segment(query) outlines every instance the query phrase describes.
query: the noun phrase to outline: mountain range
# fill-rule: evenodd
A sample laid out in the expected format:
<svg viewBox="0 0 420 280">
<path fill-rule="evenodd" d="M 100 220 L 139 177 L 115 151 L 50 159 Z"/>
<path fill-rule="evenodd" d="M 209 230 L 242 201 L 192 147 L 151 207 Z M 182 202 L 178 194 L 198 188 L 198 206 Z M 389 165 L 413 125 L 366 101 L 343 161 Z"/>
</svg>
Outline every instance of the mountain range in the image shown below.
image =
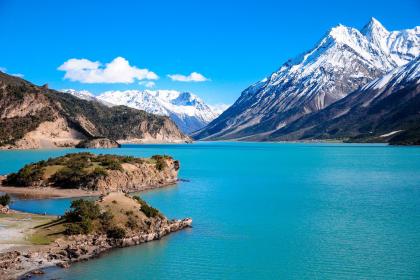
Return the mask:
<svg viewBox="0 0 420 280">
<path fill-rule="evenodd" d="M 403 66 L 397 68 L 348 95 L 344 98 L 319 111 L 305 116 L 268 136 L 265 140 L 275 141 L 299 139 L 303 140 L 316 139 L 347 139 L 352 142 L 388 142 L 392 144 L 411 144 L 420 145 L 420 56 L 413 61 Z"/>
<path fill-rule="evenodd" d="M 153 115 L 144 111 L 122 106 L 109 107 L 95 100 L 85 100 L 77 98 L 70 94 L 49 89 L 47 85 L 37 86 L 20 78 L 0 72 L 0 149 L 28 149 L 39 148 L 72 147 L 85 140 L 104 138 L 121 142 L 187 142 L 191 139 L 182 133 L 169 117 Z"/>
<path fill-rule="evenodd" d="M 389 31 L 376 19 L 372 18 L 361 30 L 350 27 L 339 25 L 329 30 L 325 36 L 309 51 L 284 63 L 279 70 L 244 90 L 238 100 L 229 108 L 204 128 L 193 134 L 194 139 L 213 140 L 274 140 L 279 139 L 298 140 L 305 135 L 299 133 L 292 134 L 288 128 L 293 122 L 308 120 L 305 116 L 309 116 L 322 111 L 350 94 L 359 95 L 367 91 L 366 85 L 392 71 L 405 71 L 401 67 L 414 60 L 420 55 L 420 27 L 398 31 Z M 354 138 L 359 134 L 364 135 L 365 131 L 345 133 L 341 130 L 340 138 Z M 333 133 L 325 134 L 312 132 L 311 137 L 338 137 Z M 320 119 L 311 119 L 314 123 L 324 121 Z M 400 84 L 394 88 L 408 86 L 408 84 Z M 347 107 L 353 106 L 347 98 Z M 418 76 L 415 76 L 414 83 L 418 82 Z M 416 68 L 417 64 L 411 65 Z"/>
<path fill-rule="evenodd" d="M 189 134 L 204 127 L 213 120 L 220 114 L 213 109 L 197 96 L 189 92 L 181 92 L 174 90 L 137 90 L 115 91 L 107 91 L 96 96 L 89 92 L 84 90 L 78 91 L 71 89 L 62 90 L 79 98 L 87 100 L 96 100 L 103 103 L 108 106 L 123 105 L 133 108 L 143 110 L 149 113 L 170 117 L 184 133 Z"/>
</svg>

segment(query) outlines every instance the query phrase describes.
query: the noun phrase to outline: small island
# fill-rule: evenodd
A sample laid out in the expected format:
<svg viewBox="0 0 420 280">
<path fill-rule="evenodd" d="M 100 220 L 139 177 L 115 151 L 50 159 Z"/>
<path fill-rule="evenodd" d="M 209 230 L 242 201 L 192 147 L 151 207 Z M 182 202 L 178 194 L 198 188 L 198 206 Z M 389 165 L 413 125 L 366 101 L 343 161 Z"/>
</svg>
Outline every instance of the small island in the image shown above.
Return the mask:
<svg viewBox="0 0 420 280">
<path fill-rule="evenodd" d="M 111 192 L 95 201 L 80 199 L 72 202 L 70 210 L 61 217 L 54 217 L 23 213 L 10 210 L 8 214 L 0 214 L 0 225 L 7 226 L 4 230 L 9 232 L 1 234 L 10 238 L 2 241 L 3 245 L 0 249 L 0 279 L 15 279 L 23 275 L 40 274 L 45 273 L 40 269 L 50 266 L 68 267 L 72 263 L 97 257 L 102 253 L 113 248 L 127 247 L 158 239 L 168 234 L 191 226 L 192 220 L 188 218 L 181 220 L 170 220 L 157 210 L 149 205 L 139 197 L 119 192 Z M 16 232 L 20 232 L 20 236 L 16 236 Z"/>
<path fill-rule="evenodd" d="M 177 182 L 180 165 L 178 161 L 167 155 L 156 155 L 149 158 L 139 158 L 128 156 L 94 154 L 85 152 L 72 154 L 28 164 L 18 171 L 1 177 L 0 192 L 6 192 L 0 198 L 0 279 L 15 279 L 25 274 L 29 277 L 33 274 L 45 273 L 40 269 L 50 266 L 68 267 L 71 263 L 99 256 L 103 252 L 114 248 L 131 246 L 158 239 L 168 234 L 191 226 L 192 222 L 190 218 L 179 220 L 169 220 L 158 210 L 149 205 L 143 199 L 128 193 L 166 186 Z M 26 198 L 97 196 L 96 200 L 92 198 L 74 200 L 69 211 L 59 217 L 18 212 L 10 209 L 7 205 L 12 201 L 8 193 Z"/>
<path fill-rule="evenodd" d="M 114 191 L 135 192 L 166 186 L 176 183 L 178 179 L 179 161 L 165 155 L 156 155 L 149 158 L 138 158 L 130 156 L 106 155 L 82 152 L 49 159 L 26 165 L 16 173 L 12 173 L 0 179 L 0 191 L 28 198 L 69 197 L 99 195 Z"/>
</svg>

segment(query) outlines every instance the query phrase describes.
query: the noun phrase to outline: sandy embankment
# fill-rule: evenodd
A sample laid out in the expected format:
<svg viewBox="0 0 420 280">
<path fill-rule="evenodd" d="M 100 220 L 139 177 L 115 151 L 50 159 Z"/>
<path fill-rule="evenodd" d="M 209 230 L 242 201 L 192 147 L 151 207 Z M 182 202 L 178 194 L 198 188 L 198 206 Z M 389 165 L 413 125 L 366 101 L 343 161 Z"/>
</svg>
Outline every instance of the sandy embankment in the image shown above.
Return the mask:
<svg viewBox="0 0 420 280">
<path fill-rule="evenodd" d="M 0 192 L 8 193 L 19 198 L 24 199 L 33 199 L 56 198 L 66 198 L 77 197 L 94 196 L 98 196 L 102 194 L 101 192 L 97 191 L 88 191 L 77 189 L 61 189 L 49 187 L 36 188 L 26 187 L 18 187 L 4 186 L 0 184 Z"/>
<path fill-rule="evenodd" d="M 46 216 L 20 212 L 12 210 L 9 210 L 9 214 L 0 214 L 0 253 L 13 250 L 19 249 L 23 249 L 28 247 L 33 246 L 33 244 L 30 239 L 31 236 L 34 232 L 34 228 L 40 225 L 47 223 L 56 218 L 52 216 Z"/>
</svg>

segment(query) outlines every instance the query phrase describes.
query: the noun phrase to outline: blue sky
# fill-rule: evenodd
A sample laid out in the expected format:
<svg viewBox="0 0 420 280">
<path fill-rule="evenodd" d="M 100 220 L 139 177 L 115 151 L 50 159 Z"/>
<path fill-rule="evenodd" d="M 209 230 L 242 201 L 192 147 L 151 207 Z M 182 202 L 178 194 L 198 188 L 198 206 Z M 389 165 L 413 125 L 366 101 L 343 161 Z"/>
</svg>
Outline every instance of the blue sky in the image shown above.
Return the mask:
<svg viewBox="0 0 420 280">
<path fill-rule="evenodd" d="M 233 103 L 244 88 L 266 76 L 280 67 L 283 62 L 309 49 L 332 27 L 340 23 L 358 28 L 362 27 L 373 15 L 389 30 L 411 28 L 420 24 L 420 1 L 289 1 L 285 2 L 260 0 L 256 1 L 159 1 L 68 1 L 36 1 L 0 0 L 0 67 L 6 68 L 8 73 L 21 73 L 27 79 L 37 84 L 48 83 L 51 88 L 60 89 L 65 88 L 86 89 L 96 93 L 106 90 L 144 88 L 147 82 L 155 82 L 154 89 L 175 89 L 195 92 L 210 104 Z M 64 78 L 65 72 L 57 69 L 71 58 L 82 59 L 61 67 L 68 70 L 80 64 L 99 69 L 101 77 L 80 78 L 77 72 L 71 72 L 69 77 L 80 81 L 73 81 Z M 194 72 L 201 74 L 201 82 L 189 82 L 173 81 L 167 76 L 177 74 L 186 76 Z M 103 83 L 121 67 L 130 73 L 111 81 L 119 83 Z M 118 57 L 109 73 L 103 71 L 103 67 Z"/>
</svg>

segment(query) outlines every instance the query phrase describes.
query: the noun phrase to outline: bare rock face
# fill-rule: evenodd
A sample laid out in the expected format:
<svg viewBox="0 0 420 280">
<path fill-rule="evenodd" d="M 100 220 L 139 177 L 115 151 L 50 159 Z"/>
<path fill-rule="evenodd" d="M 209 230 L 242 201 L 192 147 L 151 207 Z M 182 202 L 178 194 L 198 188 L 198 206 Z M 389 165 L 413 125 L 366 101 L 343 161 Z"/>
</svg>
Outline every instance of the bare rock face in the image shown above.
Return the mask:
<svg viewBox="0 0 420 280">
<path fill-rule="evenodd" d="M 0 214 L 5 214 L 9 213 L 9 206 L 4 206 L 0 204 Z"/>
<path fill-rule="evenodd" d="M 80 142 L 76 145 L 76 148 L 119 148 L 121 145 L 117 142 L 113 140 L 106 138 L 94 138 L 96 139 L 92 139 L 84 140 Z"/>
<path fill-rule="evenodd" d="M 107 175 L 93 182 L 95 189 L 103 193 L 114 191 L 140 191 L 148 189 L 161 187 L 176 183 L 178 179 L 179 161 L 171 159 L 164 159 L 166 167 L 160 170 L 156 168 L 155 164 L 151 164 L 146 162 L 140 164 L 124 163 L 122 164 L 123 170 L 110 170 Z"/>
</svg>

